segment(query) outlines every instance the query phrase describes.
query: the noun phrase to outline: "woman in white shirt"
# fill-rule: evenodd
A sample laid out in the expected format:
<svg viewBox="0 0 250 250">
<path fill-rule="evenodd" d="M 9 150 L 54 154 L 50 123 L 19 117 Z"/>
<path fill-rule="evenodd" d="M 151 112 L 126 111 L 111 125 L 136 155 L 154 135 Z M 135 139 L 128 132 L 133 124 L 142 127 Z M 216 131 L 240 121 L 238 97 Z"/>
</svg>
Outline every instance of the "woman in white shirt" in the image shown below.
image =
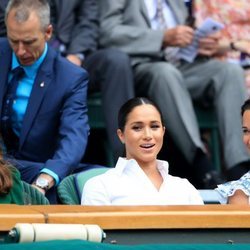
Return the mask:
<svg viewBox="0 0 250 250">
<path fill-rule="evenodd" d="M 171 176 L 168 172 L 168 163 L 165 161 L 157 160 L 157 155 L 162 147 L 165 130 L 162 120 L 162 116 L 160 111 L 156 105 L 146 98 L 137 97 L 129 100 L 121 107 L 118 117 L 118 124 L 119 128 L 117 131 L 118 137 L 125 146 L 126 158 L 119 158 L 115 168 L 109 170 L 103 174 L 92 178 L 88 180 L 84 187 L 81 203 L 83 205 L 189 205 L 193 204 L 198 205 L 204 203 L 198 191 L 187 179 Z"/>
<path fill-rule="evenodd" d="M 217 191 L 219 192 L 220 196 L 220 202 L 223 204 L 227 203 L 232 204 L 250 204 L 250 171 L 249 171 L 238 180 L 228 182 L 224 184 L 218 185 Z M 245 102 L 242 106 L 241 110 L 242 118 L 242 123 L 243 141 L 250 155 L 250 99 L 249 99 L 245 101 Z"/>
</svg>

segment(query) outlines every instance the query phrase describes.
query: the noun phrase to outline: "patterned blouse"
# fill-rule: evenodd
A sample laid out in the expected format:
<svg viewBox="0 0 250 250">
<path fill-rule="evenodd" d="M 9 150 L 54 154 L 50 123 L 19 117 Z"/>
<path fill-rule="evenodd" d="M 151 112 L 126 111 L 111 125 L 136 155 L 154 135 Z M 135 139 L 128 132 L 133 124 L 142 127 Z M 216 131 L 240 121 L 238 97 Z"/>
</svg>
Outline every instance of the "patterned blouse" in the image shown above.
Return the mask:
<svg viewBox="0 0 250 250">
<path fill-rule="evenodd" d="M 226 204 L 229 196 L 232 196 L 235 192 L 237 190 L 241 190 L 247 195 L 250 197 L 250 174 L 250 170 L 249 172 L 242 176 L 239 180 L 227 182 L 228 183 L 218 185 L 218 188 L 216 188 L 216 191 L 218 191 L 220 195 L 219 200 L 222 204 Z M 249 197 L 249 202 L 250 200 L 250 198 Z"/>
</svg>

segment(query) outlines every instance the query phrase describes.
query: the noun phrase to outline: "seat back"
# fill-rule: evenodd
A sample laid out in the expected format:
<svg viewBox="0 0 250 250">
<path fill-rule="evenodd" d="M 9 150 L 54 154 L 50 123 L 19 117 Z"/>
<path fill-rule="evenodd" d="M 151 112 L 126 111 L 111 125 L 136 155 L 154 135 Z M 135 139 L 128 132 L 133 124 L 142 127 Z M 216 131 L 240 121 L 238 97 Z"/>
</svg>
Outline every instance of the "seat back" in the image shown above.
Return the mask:
<svg viewBox="0 0 250 250">
<path fill-rule="evenodd" d="M 65 204 L 74 205 L 80 204 L 79 198 L 77 192 L 74 180 L 74 174 L 72 174 L 63 179 L 59 185 L 58 184 L 57 190 L 58 196 L 61 202 L 61 203 Z"/>
<path fill-rule="evenodd" d="M 216 190 L 212 189 L 201 189 L 199 190 L 198 190 L 204 202 L 204 204 L 220 204 L 220 199 L 219 194 Z"/>
<path fill-rule="evenodd" d="M 63 179 L 61 183 L 59 185 L 57 189 L 59 198 L 62 203 L 64 204 L 75 205 L 79 205 L 81 201 L 82 193 L 83 188 L 87 180 L 88 180 L 93 177 L 101 174 L 106 172 L 109 168 L 103 167 L 99 168 L 95 168 L 80 172 L 80 173 L 73 174 Z"/>
<path fill-rule="evenodd" d="M 221 173 L 221 159 L 219 131 L 219 127 L 218 122 L 215 111 L 212 107 L 210 108 L 204 108 L 198 105 L 199 104 L 194 104 L 195 112 L 197 116 L 198 123 L 201 130 L 206 130 L 210 132 L 210 137 L 209 144 L 208 144 L 211 154 L 212 160 L 217 171 Z"/>
<path fill-rule="evenodd" d="M 41 192 L 31 185 L 23 181 L 22 181 L 24 196 L 24 204 L 27 205 L 49 205 L 49 201 L 48 200 Z"/>
<path fill-rule="evenodd" d="M 89 124 L 93 134 L 96 130 L 102 130 L 106 132 L 106 125 L 104 115 L 103 106 L 102 104 L 101 93 L 99 92 L 95 93 L 93 93 L 88 95 L 88 112 Z M 104 150 L 106 161 L 105 165 L 110 167 L 114 167 L 115 165 L 115 160 L 114 158 L 112 149 L 106 133 L 104 133 L 104 135 L 101 141 L 103 150 Z"/>
<path fill-rule="evenodd" d="M 90 169 L 86 171 L 84 171 L 75 175 L 75 182 L 77 191 L 79 196 L 79 200 L 81 200 L 83 188 L 86 182 L 91 178 L 98 175 L 105 173 L 110 168 L 104 167 L 100 167 L 102 168 L 96 168 Z"/>
</svg>

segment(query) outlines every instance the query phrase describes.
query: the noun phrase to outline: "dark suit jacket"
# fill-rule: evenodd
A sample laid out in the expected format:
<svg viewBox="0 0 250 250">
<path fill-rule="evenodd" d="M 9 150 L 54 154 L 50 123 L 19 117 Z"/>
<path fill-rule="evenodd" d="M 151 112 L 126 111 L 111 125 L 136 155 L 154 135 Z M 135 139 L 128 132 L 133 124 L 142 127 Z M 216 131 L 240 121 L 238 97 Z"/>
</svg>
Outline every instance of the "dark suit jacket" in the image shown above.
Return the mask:
<svg viewBox="0 0 250 250">
<path fill-rule="evenodd" d="M 97 45 L 98 31 L 98 10 L 96 0 L 49 0 L 51 7 L 51 21 L 54 28 L 54 34 L 56 38 L 66 45 L 67 49 L 66 53 L 69 54 L 83 53 L 86 55 L 96 50 Z"/>
<path fill-rule="evenodd" d="M 5 9 L 7 5 L 9 0 L 0 0 L 0 36 L 6 37 L 4 36 L 6 36 L 6 28 L 4 19 L 5 17 Z"/>
<path fill-rule="evenodd" d="M 25 115 L 21 131 L 19 147 L 15 158 L 21 160 L 44 163 L 44 167 L 49 169 L 56 173 L 62 179 L 77 167 L 86 149 L 87 141 L 89 130 L 86 104 L 88 76 L 87 72 L 71 63 L 59 55 L 53 50 L 49 48 L 46 57 L 39 70 L 34 84 Z M 1 113 L 4 92 L 6 87 L 8 75 L 11 63 L 11 57 L 12 51 L 6 39 L 0 38 L 0 115 Z"/>
</svg>

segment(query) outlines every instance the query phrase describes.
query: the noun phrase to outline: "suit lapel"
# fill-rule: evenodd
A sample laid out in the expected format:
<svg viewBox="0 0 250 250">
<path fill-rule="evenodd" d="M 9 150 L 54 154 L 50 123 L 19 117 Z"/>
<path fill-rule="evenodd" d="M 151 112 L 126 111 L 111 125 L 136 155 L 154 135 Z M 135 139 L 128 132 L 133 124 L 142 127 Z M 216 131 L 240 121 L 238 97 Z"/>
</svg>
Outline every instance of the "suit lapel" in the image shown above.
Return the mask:
<svg viewBox="0 0 250 250">
<path fill-rule="evenodd" d="M 49 86 L 51 84 L 53 72 L 52 72 L 54 60 L 54 57 L 51 52 L 50 48 L 49 48 L 46 56 L 44 61 L 40 67 L 37 74 L 32 90 L 29 100 L 26 112 L 24 117 L 23 124 L 21 131 L 20 140 L 20 146 L 21 148 L 27 135 L 32 126 L 32 124 L 37 115 L 38 112 L 44 97 Z"/>
<path fill-rule="evenodd" d="M 140 6 L 139 5 L 140 9 L 140 10 L 142 14 L 145 19 L 146 22 L 149 27 L 151 27 L 150 19 L 149 19 L 147 7 L 145 4 L 145 1 L 143 0 L 136 0 L 139 2 Z"/>
</svg>

